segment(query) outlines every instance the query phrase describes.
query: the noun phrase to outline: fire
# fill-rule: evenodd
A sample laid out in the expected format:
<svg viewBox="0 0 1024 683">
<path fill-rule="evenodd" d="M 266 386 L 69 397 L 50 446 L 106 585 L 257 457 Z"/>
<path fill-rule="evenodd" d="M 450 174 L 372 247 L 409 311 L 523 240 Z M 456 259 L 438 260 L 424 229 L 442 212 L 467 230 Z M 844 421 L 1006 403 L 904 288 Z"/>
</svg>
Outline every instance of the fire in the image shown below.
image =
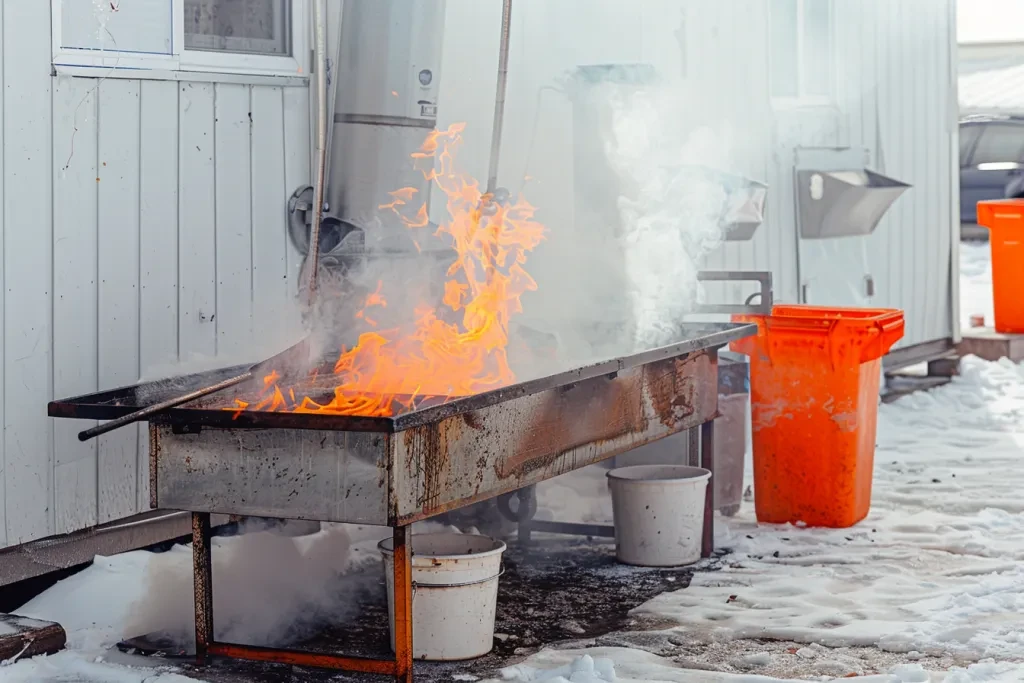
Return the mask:
<svg viewBox="0 0 1024 683">
<path fill-rule="evenodd" d="M 253 405 L 239 400 L 233 410 L 267 410 L 373 416 L 392 415 L 422 396 L 449 398 L 474 394 L 508 385 L 515 379 L 507 360 L 508 330 L 511 316 L 521 311 L 520 297 L 537 286 L 523 267 L 528 253 L 542 241 L 546 228 L 534 220 L 534 208 L 521 198 L 513 203 L 500 203 L 484 193 L 475 180 L 459 172 L 454 162 L 465 124 L 455 124 L 443 131 L 433 131 L 413 158 L 428 180 L 446 195 L 449 221 L 439 226 L 433 237 L 449 240 L 455 253 L 444 289 L 443 306 L 461 316 L 461 322 L 448 323 L 436 308 L 418 309 L 409 329 L 375 330 L 363 333 L 354 348 L 342 350 L 333 369 L 337 382 L 332 400 L 321 404 L 304 395 L 296 400 L 295 391 L 282 392 L 275 372 L 263 379 L 267 391 Z M 410 230 L 421 230 L 429 224 L 425 200 L 416 205 L 417 188 L 403 188 L 390 193 L 391 201 L 379 208 L 395 212 Z M 387 307 L 381 282 L 355 317 L 370 327 L 378 326 L 370 309 Z"/>
</svg>

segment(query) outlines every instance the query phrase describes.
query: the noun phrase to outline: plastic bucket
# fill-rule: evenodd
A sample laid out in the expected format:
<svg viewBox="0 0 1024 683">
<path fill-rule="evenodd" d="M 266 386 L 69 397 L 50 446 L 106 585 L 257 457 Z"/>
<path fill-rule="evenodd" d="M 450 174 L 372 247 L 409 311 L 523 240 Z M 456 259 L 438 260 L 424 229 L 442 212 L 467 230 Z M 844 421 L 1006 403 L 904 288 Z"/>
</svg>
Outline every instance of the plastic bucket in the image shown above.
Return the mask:
<svg viewBox="0 0 1024 683">
<path fill-rule="evenodd" d="M 732 349 L 750 356 L 751 407 L 755 508 L 759 523 L 803 523 L 809 526 L 843 528 L 856 524 L 869 514 L 882 357 L 904 334 L 903 312 L 895 309 L 831 308 L 795 305 L 774 307 L 771 316 L 733 316 L 734 321 L 757 323 L 759 335 L 732 343 Z"/>
<path fill-rule="evenodd" d="M 693 564 L 700 560 L 705 502 L 711 472 L 702 468 L 677 465 L 638 465 L 611 470 L 607 473 L 612 497 L 617 559 L 624 564 L 653 567 L 671 567 Z"/>
<path fill-rule="evenodd" d="M 995 332 L 1005 334 L 1024 334 L 1024 299 L 1021 295 L 1021 290 L 1024 285 L 1024 201 L 1007 199 L 978 202 L 977 207 L 978 224 L 990 230 L 990 240 L 994 319 Z"/>
<path fill-rule="evenodd" d="M 498 583 L 502 565 L 501 559 L 507 545 L 487 536 L 444 532 L 411 536 L 413 596 L 413 651 L 415 659 L 441 661 L 467 660 L 485 655 L 493 648 L 494 626 Z M 393 539 L 387 538 L 377 545 L 383 556 L 387 590 L 391 646 L 394 651 L 394 553 Z"/>
</svg>

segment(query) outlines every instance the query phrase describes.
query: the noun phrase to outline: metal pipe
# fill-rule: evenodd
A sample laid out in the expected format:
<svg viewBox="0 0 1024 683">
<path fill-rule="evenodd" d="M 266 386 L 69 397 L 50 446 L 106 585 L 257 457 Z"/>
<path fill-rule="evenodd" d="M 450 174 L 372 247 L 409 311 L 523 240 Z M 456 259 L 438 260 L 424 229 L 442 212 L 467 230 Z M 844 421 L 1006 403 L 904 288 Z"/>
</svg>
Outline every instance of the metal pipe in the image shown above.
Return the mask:
<svg viewBox="0 0 1024 683">
<path fill-rule="evenodd" d="M 316 170 L 315 175 L 313 217 L 307 254 L 308 282 L 307 293 L 308 303 L 312 304 L 315 298 L 319 263 L 319 241 L 324 201 L 327 142 L 327 89 L 326 0 L 316 0 L 314 4 L 315 48 L 315 62 L 317 102 Z"/>
<path fill-rule="evenodd" d="M 502 19 L 497 86 L 490 155 L 490 161 L 487 188 L 487 193 L 493 193 L 497 186 L 497 179 L 500 147 L 504 115 L 504 108 L 507 84 L 510 37 L 511 11 L 512 0 L 503 0 Z"/>
</svg>

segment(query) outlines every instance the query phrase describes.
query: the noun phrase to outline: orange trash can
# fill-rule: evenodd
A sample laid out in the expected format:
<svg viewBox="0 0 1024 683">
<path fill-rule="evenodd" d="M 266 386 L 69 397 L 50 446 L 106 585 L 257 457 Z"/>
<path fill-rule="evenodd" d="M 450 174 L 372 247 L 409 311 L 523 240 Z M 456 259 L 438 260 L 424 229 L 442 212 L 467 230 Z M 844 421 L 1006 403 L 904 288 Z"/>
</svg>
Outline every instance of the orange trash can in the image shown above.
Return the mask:
<svg viewBox="0 0 1024 683">
<path fill-rule="evenodd" d="M 733 350 L 750 357 L 750 375 L 755 511 L 759 523 L 803 523 L 809 526 L 840 528 L 850 527 L 865 518 L 870 508 L 881 359 L 904 334 L 903 311 L 892 309 L 829 308 L 801 305 L 777 305 L 770 315 L 736 315 L 732 320 L 758 324 L 758 335 L 730 343 Z"/>
<path fill-rule="evenodd" d="M 1024 334 L 1024 200 L 1007 199 L 977 202 L 978 223 L 989 230 L 990 241 L 995 332 L 1006 334 Z"/>
</svg>

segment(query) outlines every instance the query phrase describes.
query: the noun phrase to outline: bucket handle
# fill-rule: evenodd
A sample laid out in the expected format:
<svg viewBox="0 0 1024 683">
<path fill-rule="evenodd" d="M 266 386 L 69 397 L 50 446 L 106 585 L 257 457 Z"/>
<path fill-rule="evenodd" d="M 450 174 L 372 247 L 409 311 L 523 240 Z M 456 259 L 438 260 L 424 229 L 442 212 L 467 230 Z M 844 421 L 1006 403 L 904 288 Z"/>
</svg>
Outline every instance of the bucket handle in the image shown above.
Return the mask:
<svg viewBox="0 0 1024 683">
<path fill-rule="evenodd" d="M 412 586 L 414 590 L 419 589 L 434 589 L 463 587 L 482 584 L 498 579 L 505 573 L 505 567 L 503 563 L 500 568 L 498 574 L 485 578 L 467 582 L 439 584 L 434 583 L 428 584 L 421 584 L 413 581 Z"/>
</svg>

